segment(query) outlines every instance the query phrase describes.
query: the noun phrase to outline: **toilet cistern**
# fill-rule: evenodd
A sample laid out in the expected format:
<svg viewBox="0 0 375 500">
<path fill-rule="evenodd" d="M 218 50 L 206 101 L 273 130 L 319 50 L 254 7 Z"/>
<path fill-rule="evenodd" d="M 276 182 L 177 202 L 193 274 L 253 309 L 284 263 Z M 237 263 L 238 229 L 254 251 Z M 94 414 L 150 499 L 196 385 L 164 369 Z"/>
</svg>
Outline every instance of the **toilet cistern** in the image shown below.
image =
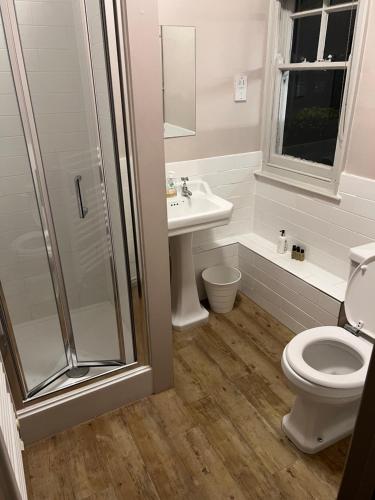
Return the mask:
<svg viewBox="0 0 375 500">
<path fill-rule="evenodd" d="M 205 322 L 208 318 L 208 311 L 200 305 L 196 281 L 193 257 L 193 232 L 229 224 L 233 209 L 233 204 L 213 194 L 209 186 L 206 182 L 199 180 L 190 181 L 188 190 L 186 182 L 189 178 L 181 177 L 182 183 L 177 184 L 177 196 L 167 199 L 168 231 L 170 245 L 172 302 L 172 323 L 174 328 L 180 330 Z"/>
</svg>

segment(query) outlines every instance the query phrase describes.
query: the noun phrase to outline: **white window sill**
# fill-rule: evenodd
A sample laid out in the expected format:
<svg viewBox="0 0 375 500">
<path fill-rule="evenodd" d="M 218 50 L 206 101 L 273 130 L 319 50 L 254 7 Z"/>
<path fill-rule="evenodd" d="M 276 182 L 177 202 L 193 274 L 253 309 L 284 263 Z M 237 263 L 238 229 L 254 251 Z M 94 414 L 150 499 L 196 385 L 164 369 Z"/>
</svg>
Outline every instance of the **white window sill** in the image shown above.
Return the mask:
<svg viewBox="0 0 375 500">
<path fill-rule="evenodd" d="M 278 176 L 272 173 L 267 172 L 263 170 L 259 170 L 255 172 L 256 178 L 260 180 L 270 181 L 278 183 L 284 185 L 293 187 L 301 190 L 308 193 L 312 193 L 335 201 L 339 201 L 342 199 L 340 195 L 330 190 L 315 186 L 306 182 L 301 181 L 294 179 L 288 178 L 284 176 Z"/>
</svg>

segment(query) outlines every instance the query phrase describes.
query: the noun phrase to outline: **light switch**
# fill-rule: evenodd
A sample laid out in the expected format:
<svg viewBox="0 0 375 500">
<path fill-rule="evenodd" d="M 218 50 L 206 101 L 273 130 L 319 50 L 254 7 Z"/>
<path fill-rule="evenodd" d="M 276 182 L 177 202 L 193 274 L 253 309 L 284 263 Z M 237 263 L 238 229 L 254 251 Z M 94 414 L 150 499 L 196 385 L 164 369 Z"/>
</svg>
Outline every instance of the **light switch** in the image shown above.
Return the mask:
<svg viewBox="0 0 375 500">
<path fill-rule="evenodd" d="M 234 101 L 237 102 L 246 102 L 247 100 L 247 75 L 243 74 L 240 74 L 235 76 L 234 81 Z"/>
</svg>

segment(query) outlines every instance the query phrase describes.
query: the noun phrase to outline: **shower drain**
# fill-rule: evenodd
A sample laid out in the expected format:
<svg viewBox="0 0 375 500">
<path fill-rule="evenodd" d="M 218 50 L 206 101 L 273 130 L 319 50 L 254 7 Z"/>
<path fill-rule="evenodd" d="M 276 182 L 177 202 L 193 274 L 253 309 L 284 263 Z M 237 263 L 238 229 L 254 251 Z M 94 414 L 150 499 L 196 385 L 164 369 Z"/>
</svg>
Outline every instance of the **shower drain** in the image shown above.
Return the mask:
<svg viewBox="0 0 375 500">
<path fill-rule="evenodd" d="M 83 377 L 89 373 L 89 367 L 82 366 L 84 367 L 76 367 L 72 368 L 66 372 L 66 376 L 70 378 L 79 378 Z"/>
</svg>

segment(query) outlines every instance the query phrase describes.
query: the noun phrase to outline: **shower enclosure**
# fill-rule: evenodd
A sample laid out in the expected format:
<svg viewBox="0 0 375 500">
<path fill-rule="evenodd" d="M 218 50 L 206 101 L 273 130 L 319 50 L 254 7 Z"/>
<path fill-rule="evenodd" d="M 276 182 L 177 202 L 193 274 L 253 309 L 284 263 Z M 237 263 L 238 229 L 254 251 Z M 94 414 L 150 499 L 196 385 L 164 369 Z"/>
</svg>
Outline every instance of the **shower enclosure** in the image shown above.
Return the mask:
<svg viewBox="0 0 375 500">
<path fill-rule="evenodd" d="M 125 121 L 121 74 L 118 64 L 115 30 L 110 25 L 113 15 L 113 3 L 102 0 L 21 0 L 0 0 L 1 13 L 0 34 L 0 343 L 3 356 L 15 375 L 19 398 L 24 402 L 113 371 L 135 366 L 137 361 L 136 337 L 141 321 L 134 309 L 138 294 L 139 276 L 135 231 L 137 216 L 132 190 L 133 182 L 124 125 Z"/>
</svg>

